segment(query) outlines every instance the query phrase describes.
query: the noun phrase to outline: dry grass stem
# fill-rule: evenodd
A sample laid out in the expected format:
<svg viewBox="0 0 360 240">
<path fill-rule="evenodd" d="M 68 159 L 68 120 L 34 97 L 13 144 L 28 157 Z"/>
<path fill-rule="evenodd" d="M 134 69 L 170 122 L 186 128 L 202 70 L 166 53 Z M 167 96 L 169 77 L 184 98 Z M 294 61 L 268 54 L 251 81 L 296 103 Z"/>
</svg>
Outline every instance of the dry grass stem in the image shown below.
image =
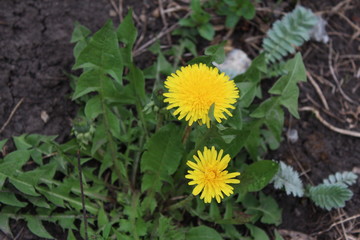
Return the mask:
<svg viewBox="0 0 360 240">
<path fill-rule="evenodd" d="M 268 12 L 272 14 L 285 15 L 286 13 L 282 11 L 277 10 L 265 7 L 256 7 L 256 12 Z"/>
<path fill-rule="evenodd" d="M 348 101 L 355 104 L 356 102 L 345 94 L 341 87 L 341 85 L 335 73 L 335 71 L 332 65 L 332 56 L 333 50 L 332 45 L 332 41 L 330 41 L 329 48 L 328 62 L 329 66 L 330 72 L 336 84 L 339 91 L 344 98 Z"/>
<path fill-rule="evenodd" d="M 178 23 L 175 23 L 170 27 L 166 29 L 161 31 L 157 36 L 151 39 L 140 47 L 134 50 L 133 53 L 134 58 L 146 50 L 147 46 L 148 47 L 159 39 L 163 37 L 165 35 L 169 33 L 175 29 L 177 26 L 178 28 Z"/>
<path fill-rule="evenodd" d="M 309 71 L 307 73 L 307 77 L 309 78 L 310 82 L 313 86 L 318 94 L 326 110 L 329 110 L 329 107 L 325 97 L 324 96 L 321 90 L 321 89 L 314 79 Z"/>
<path fill-rule="evenodd" d="M 20 101 L 19 101 L 11 112 L 8 118 L 1 128 L 0 131 L 0 133 L 3 132 L 6 127 L 10 122 L 15 113 L 20 106 L 24 100 L 24 98 L 21 98 Z"/>
<path fill-rule="evenodd" d="M 353 216 L 352 216 L 345 219 L 341 219 L 341 220 L 336 222 L 332 224 L 326 229 L 322 231 L 312 234 L 313 235 L 319 235 L 329 231 L 333 228 L 339 225 L 339 224 L 343 224 L 344 223 L 355 219 L 360 217 L 360 214 L 358 214 Z"/>
<path fill-rule="evenodd" d="M 360 138 L 360 132 L 352 131 L 336 127 L 329 123 L 321 116 L 319 111 L 318 110 L 314 108 L 309 106 L 307 106 L 300 108 L 299 111 L 309 111 L 314 113 L 316 117 L 320 122 L 331 130 L 333 131 L 341 134 Z"/>
<path fill-rule="evenodd" d="M 115 11 L 119 17 L 119 21 L 122 22 L 123 18 L 123 0 L 119 0 L 118 3 L 118 4 L 117 6 L 114 0 L 110 0 L 110 2 Z"/>
<path fill-rule="evenodd" d="M 163 0 L 158 0 L 160 15 L 165 29 L 168 28 L 168 24 L 165 13 L 164 12 L 163 4 Z M 169 31 L 166 35 L 166 38 L 169 45 L 171 45 L 172 44 L 171 37 L 169 33 Z"/>
</svg>

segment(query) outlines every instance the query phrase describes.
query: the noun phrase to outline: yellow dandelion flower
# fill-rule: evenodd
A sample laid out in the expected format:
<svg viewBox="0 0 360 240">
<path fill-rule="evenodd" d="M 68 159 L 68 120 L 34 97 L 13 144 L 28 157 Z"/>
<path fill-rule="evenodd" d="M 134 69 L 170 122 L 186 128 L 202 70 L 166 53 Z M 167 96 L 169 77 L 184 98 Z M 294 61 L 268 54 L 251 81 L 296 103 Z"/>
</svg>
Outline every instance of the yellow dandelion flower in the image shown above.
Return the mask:
<svg viewBox="0 0 360 240">
<path fill-rule="evenodd" d="M 183 67 L 166 78 L 165 85 L 169 92 L 164 93 L 165 100 L 163 101 L 169 103 L 168 109 L 177 108 L 174 113 L 175 116 L 179 114 L 178 119 L 180 120 L 184 118 L 188 122 L 190 127 L 196 120 L 201 124 L 205 124 L 210 128 L 210 123 L 209 112 L 210 108 L 214 103 L 214 117 L 219 124 L 224 119 L 226 119 L 225 113 L 230 116 L 233 116 L 228 109 L 235 109 L 233 105 L 239 97 L 239 91 L 233 80 L 230 80 L 228 76 L 223 73 L 220 74 L 218 69 L 210 67 L 200 63 Z"/>
<path fill-rule="evenodd" d="M 198 156 L 194 155 L 193 158 L 195 159 L 196 163 L 192 161 L 187 161 L 187 165 L 194 170 L 188 170 L 188 173 L 185 177 L 192 180 L 187 184 L 192 185 L 197 185 L 192 192 L 194 196 L 198 195 L 202 191 L 200 199 L 204 199 L 204 203 L 210 203 L 213 198 L 217 198 L 216 199 L 219 204 L 224 197 L 223 193 L 229 197 L 233 192 L 233 187 L 229 185 L 229 183 L 236 184 L 240 183 L 239 179 L 233 179 L 241 174 L 238 172 L 229 173 L 225 170 L 228 164 L 231 159 L 229 154 L 223 156 L 223 150 L 220 150 L 218 154 L 216 150 L 213 146 L 211 150 L 205 147 L 203 153 L 200 151 L 197 152 Z"/>
</svg>

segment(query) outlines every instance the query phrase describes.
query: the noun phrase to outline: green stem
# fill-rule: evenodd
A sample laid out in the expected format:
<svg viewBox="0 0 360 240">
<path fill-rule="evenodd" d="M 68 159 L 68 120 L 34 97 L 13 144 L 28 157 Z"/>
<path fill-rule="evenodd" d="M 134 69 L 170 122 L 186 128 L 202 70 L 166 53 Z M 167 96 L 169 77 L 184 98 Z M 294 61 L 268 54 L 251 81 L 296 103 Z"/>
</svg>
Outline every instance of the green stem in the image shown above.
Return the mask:
<svg viewBox="0 0 360 240">
<path fill-rule="evenodd" d="M 137 99 L 136 103 L 136 107 L 138 115 L 140 119 L 142 128 L 146 137 L 149 137 L 149 133 L 148 133 L 146 121 L 143 113 L 143 108 L 142 110 L 141 104 L 139 99 Z"/>
<path fill-rule="evenodd" d="M 205 133 L 195 144 L 195 148 L 188 153 L 185 158 L 183 158 L 177 172 L 176 171 L 175 179 L 177 180 L 184 179 L 184 175 L 186 167 L 186 162 L 192 158 L 192 157 L 196 152 L 199 148 L 200 146 L 204 145 L 204 143 L 208 138 L 211 132 L 211 128 L 208 128 Z M 178 180 L 179 184 L 183 184 L 183 181 L 179 181 Z"/>
<path fill-rule="evenodd" d="M 134 159 L 133 167 L 131 183 L 132 183 L 132 187 L 135 188 L 136 180 L 137 171 L 140 160 L 141 155 L 144 143 L 144 136 L 142 135 L 139 140 L 140 149 L 136 152 L 135 161 Z"/>
<path fill-rule="evenodd" d="M 127 188 L 130 184 L 128 178 L 123 176 L 120 169 L 118 165 L 118 161 L 122 161 L 117 157 L 117 152 L 116 145 L 113 139 L 112 135 L 110 131 L 109 119 L 107 117 L 106 110 L 105 101 L 101 92 L 100 91 L 100 96 L 101 104 L 104 120 L 104 122 L 106 130 L 106 134 L 110 150 L 110 153 L 113 163 L 114 170 L 121 184 L 122 182 Z M 103 89 L 102 83 L 103 85 L 103 83 L 102 79 L 100 79 L 101 89 Z M 103 76 L 102 74 L 100 78 L 104 77 Z"/>
<path fill-rule="evenodd" d="M 131 182 L 133 188 L 135 188 L 136 182 L 136 178 L 138 167 L 140 160 L 141 155 L 144 145 L 144 140 L 148 138 L 149 137 L 149 133 L 148 133 L 146 121 L 144 116 L 142 107 L 141 106 L 141 101 L 138 97 L 136 100 L 136 106 L 137 112 L 141 122 L 141 124 L 145 137 L 145 139 L 143 135 L 142 134 L 139 140 L 139 149 L 136 154 L 134 163 L 133 164 L 133 168 Z"/>
<path fill-rule="evenodd" d="M 190 195 L 186 198 L 183 200 L 172 205 L 168 207 L 169 211 L 172 211 L 179 208 L 183 208 L 190 202 L 194 199 L 194 195 L 190 194 L 192 195 Z"/>
<path fill-rule="evenodd" d="M 161 128 L 163 121 L 164 117 L 163 114 L 159 113 L 157 113 L 157 119 L 156 132 Z"/>
<path fill-rule="evenodd" d="M 132 204 L 132 211 L 129 217 L 129 218 L 131 225 L 133 237 L 134 239 L 138 240 L 139 238 L 137 231 L 136 224 L 136 217 L 139 205 L 139 194 L 137 192 L 133 192 L 132 197 L 131 206 Z"/>
<path fill-rule="evenodd" d="M 182 142 L 185 146 L 185 144 L 187 140 L 190 135 L 190 134 L 192 127 L 188 125 L 186 125 L 186 127 L 184 131 L 184 133 L 182 138 Z"/>
</svg>

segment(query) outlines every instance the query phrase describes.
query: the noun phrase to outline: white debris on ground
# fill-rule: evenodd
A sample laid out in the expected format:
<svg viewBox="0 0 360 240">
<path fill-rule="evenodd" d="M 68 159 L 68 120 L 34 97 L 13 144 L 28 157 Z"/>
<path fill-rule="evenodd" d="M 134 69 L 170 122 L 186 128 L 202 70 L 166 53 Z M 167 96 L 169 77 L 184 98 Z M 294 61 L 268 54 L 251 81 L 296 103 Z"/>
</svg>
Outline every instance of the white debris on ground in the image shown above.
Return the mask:
<svg viewBox="0 0 360 240">
<path fill-rule="evenodd" d="M 327 23 L 328 22 L 319 16 L 317 16 L 318 21 L 310 32 L 310 37 L 311 39 L 316 41 L 325 43 L 325 44 L 329 41 L 329 37 L 325 29 L 325 27 Z"/>
<path fill-rule="evenodd" d="M 292 143 L 296 143 L 297 142 L 299 137 L 298 135 L 298 131 L 295 129 L 289 129 L 287 132 L 287 136 L 288 140 Z"/>
<path fill-rule="evenodd" d="M 213 62 L 213 65 L 217 67 L 220 71 L 226 73 L 229 77 L 230 75 L 230 79 L 233 79 L 234 77 L 243 73 L 247 70 L 251 63 L 251 61 L 248 57 L 246 53 L 239 49 L 232 49 L 227 55 L 224 62 L 222 64 L 218 64 L 215 62 Z"/>
<path fill-rule="evenodd" d="M 48 113 L 44 110 L 42 110 L 40 116 L 43 122 L 46 123 L 48 122 L 49 118 L 49 117 Z"/>
</svg>

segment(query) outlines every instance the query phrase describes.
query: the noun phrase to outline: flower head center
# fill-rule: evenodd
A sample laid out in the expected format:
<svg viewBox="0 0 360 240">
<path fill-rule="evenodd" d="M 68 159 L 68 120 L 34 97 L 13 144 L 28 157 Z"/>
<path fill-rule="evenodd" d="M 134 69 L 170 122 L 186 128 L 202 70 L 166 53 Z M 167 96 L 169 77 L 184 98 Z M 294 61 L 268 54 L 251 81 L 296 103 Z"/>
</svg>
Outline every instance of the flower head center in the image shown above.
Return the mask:
<svg viewBox="0 0 360 240">
<path fill-rule="evenodd" d="M 207 170 L 205 173 L 205 178 L 208 180 L 212 180 L 216 179 L 217 176 L 216 171 L 211 169 L 212 170 Z"/>
<path fill-rule="evenodd" d="M 206 95 L 206 93 L 202 93 L 201 91 L 198 91 L 198 93 L 194 94 L 194 97 L 192 101 L 194 107 L 198 107 L 203 109 L 208 110 L 208 109 L 214 101 L 212 98 L 212 97 Z"/>
</svg>

